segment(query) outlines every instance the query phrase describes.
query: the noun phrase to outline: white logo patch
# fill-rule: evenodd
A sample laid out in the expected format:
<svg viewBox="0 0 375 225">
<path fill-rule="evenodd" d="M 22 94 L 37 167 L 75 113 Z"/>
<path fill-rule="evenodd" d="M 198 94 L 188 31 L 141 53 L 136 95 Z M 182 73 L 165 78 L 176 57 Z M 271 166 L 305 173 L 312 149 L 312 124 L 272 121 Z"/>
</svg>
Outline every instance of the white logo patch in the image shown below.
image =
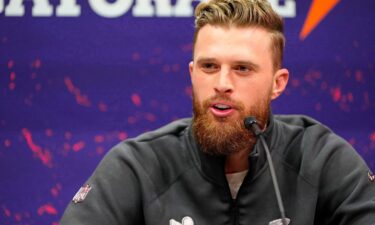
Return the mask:
<svg viewBox="0 0 375 225">
<path fill-rule="evenodd" d="M 169 225 L 194 225 L 194 223 L 191 217 L 186 216 L 186 217 L 183 218 L 181 223 L 173 219 L 172 218 L 169 222 Z"/>
<path fill-rule="evenodd" d="M 72 200 L 75 203 L 79 203 L 84 201 L 87 195 L 92 188 L 89 184 L 85 184 L 87 185 L 81 187 L 77 193 L 75 195 Z"/>
<path fill-rule="evenodd" d="M 283 219 L 276 219 L 278 220 L 274 220 L 270 222 L 269 221 L 269 225 L 283 225 L 282 220 Z M 285 218 L 286 225 L 288 225 L 290 223 L 290 219 L 289 218 Z"/>
<path fill-rule="evenodd" d="M 370 182 L 375 182 L 375 176 L 372 172 L 368 171 L 368 178 Z"/>
</svg>

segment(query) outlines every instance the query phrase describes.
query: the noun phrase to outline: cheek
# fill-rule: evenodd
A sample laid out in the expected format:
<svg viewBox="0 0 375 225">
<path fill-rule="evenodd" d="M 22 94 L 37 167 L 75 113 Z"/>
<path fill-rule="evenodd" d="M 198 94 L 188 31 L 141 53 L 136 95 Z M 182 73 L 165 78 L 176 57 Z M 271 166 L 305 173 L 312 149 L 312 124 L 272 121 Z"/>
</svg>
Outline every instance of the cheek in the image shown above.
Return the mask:
<svg viewBox="0 0 375 225">
<path fill-rule="evenodd" d="M 192 77 L 192 88 L 196 98 L 198 99 L 196 100 L 201 100 L 209 96 L 212 89 L 214 88 L 212 88 L 208 79 L 205 79 L 201 76 L 194 76 L 196 77 Z"/>
<path fill-rule="evenodd" d="M 269 98 L 271 93 L 272 87 L 272 83 L 268 82 L 251 82 L 251 84 L 245 84 L 245 82 L 237 85 L 237 95 L 239 100 L 240 98 L 242 102 L 247 106 L 251 106 L 255 104 L 261 100 Z"/>
</svg>

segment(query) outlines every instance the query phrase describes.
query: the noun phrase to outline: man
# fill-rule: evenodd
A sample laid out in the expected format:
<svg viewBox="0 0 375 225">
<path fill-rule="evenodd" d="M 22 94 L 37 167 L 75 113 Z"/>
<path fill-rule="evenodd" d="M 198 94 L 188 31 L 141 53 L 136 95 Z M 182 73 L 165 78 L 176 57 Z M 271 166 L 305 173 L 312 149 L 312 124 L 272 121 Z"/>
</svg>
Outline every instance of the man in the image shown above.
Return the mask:
<svg viewBox="0 0 375 225">
<path fill-rule="evenodd" d="M 304 116 L 273 116 L 270 110 L 270 102 L 280 96 L 288 82 L 288 71 L 281 66 L 284 45 L 283 22 L 266 0 L 214 0 L 198 4 L 195 12 L 196 20 L 193 60 L 189 65 L 193 90 L 194 116 L 192 120 L 188 119 L 179 120 L 157 130 L 120 143 L 107 154 L 94 173 L 73 199 L 62 218 L 61 224 L 123 224 L 176 225 L 273 224 L 277 224 L 280 214 L 263 146 L 257 142 L 255 136 L 243 126 L 245 117 L 252 116 L 257 119 L 270 148 L 289 224 L 302 225 L 338 225 L 375 224 L 375 185 L 371 180 L 371 174 L 367 166 L 351 146 L 315 120 Z"/>
</svg>

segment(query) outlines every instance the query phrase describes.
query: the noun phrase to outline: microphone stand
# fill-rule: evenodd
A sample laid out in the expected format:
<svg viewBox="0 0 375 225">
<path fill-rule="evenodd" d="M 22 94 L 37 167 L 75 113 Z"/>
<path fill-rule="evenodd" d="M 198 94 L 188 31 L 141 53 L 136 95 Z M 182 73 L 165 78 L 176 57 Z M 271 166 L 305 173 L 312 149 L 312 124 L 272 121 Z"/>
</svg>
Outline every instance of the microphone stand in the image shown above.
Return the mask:
<svg viewBox="0 0 375 225">
<path fill-rule="evenodd" d="M 258 124 L 256 119 L 253 117 L 247 117 L 244 121 L 245 127 L 250 131 L 260 140 L 262 145 L 265 150 L 267 158 L 267 160 L 269 164 L 269 169 L 271 174 L 271 178 L 273 183 L 274 189 L 276 196 L 279 209 L 281 215 L 281 219 L 282 225 L 288 225 L 288 222 L 286 218 L 285 211 L 277 179 L 273 163 L 269 149 L 262 132 Z"/>
</svg>

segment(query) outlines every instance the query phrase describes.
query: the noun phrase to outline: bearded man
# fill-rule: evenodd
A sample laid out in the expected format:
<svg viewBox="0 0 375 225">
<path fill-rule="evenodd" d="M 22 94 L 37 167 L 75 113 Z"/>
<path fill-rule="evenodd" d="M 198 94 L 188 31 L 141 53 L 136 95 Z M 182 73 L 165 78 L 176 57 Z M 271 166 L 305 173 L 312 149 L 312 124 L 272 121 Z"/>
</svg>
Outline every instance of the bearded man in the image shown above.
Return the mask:
<svg viewBox="0 0 375 225">
<path fill-rule="evenodd" d="M 264 150 L 254 135 L 245 128 L 243 120 L 250 115 L 256 118 L 271 151 L 289 223 L 299 225 L 369 225 L 375 222 L 375 184 L 371 182 L 369 168 L 352 147 L 322 124 L 306 116 L 273 116 L 270 109 L 270 102 L 281 95 L 287 85 L 289 73 L 282 65 L 284 45 L 283 21 L 265 0 L 212 0 L 198 4 L 195 13 L 195 30 L 193 59 L 189 66 L 193 90 L 193 118 L 176 121 L 157 130 L 143 134 L 135 139 L 129 139 L 115 146 L 106 156 L 89 179 L 73 199 L 64 214 L 61 224 L 98 224 L 117 225 L 124 224 L 171 225 L 182 224 L 186 225 L 269 224 L 281 224 L 280 215 Z"/>
</svg>

